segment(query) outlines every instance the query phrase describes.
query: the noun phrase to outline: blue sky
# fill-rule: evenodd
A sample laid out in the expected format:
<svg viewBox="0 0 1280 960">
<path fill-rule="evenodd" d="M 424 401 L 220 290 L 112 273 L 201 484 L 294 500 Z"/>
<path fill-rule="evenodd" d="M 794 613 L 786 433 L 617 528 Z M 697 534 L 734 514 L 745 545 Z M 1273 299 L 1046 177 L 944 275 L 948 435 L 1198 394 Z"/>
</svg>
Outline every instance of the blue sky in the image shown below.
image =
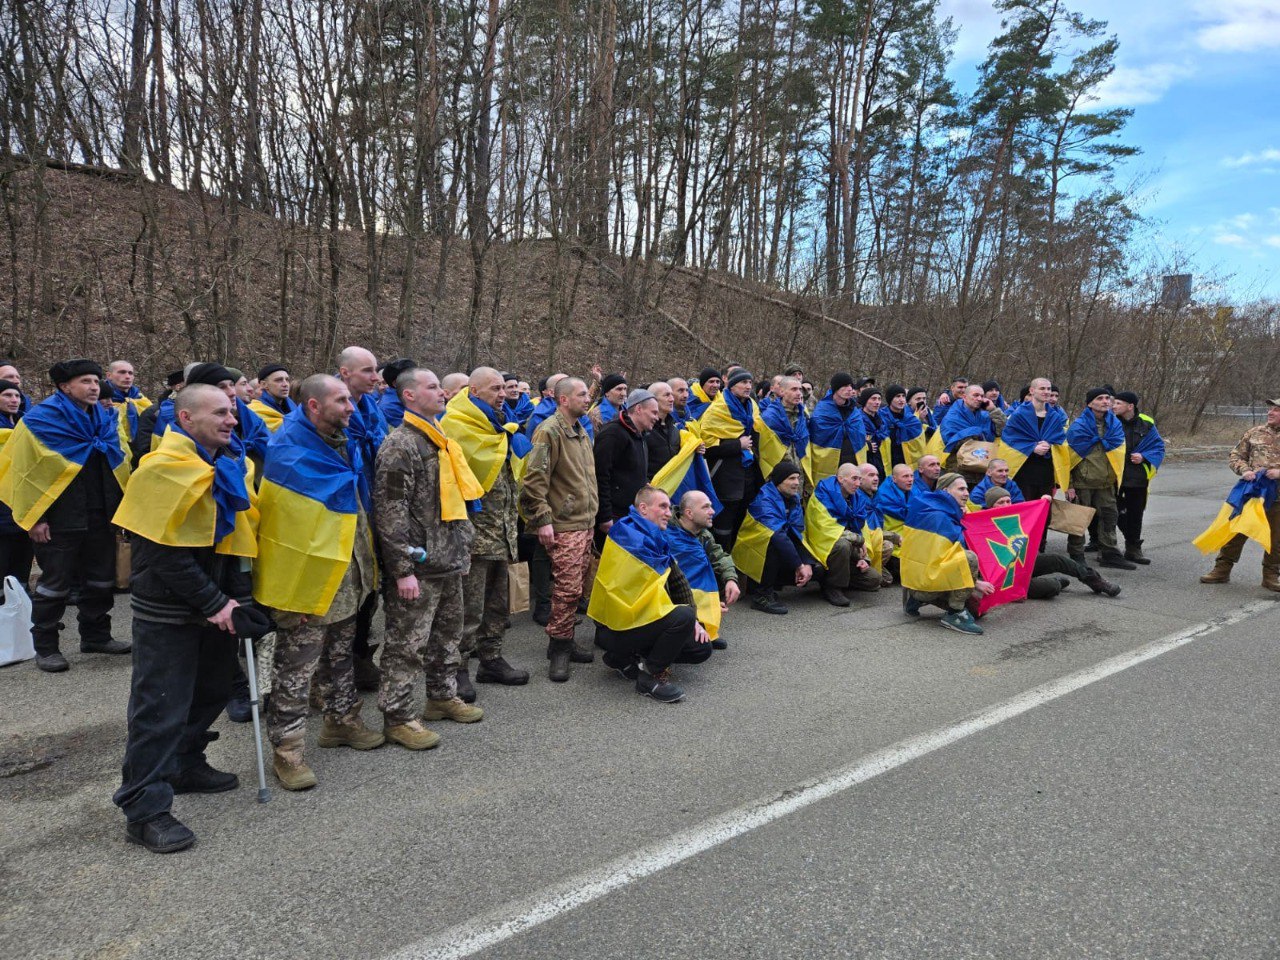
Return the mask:
<svg viewBox="0 0 1280 960">
<path fill-rule="evenodd" d="M 1118 69 L 1101 92 L 1099 106 L 1135 109 L 1123 140 L 1143 150 L 1119 170 L 1117 182 L 1136 185 L 1139 211 L 1152 222 L 1142 251 L 1158 262 L 1185 261 L 1195 277 L 1197 299 L 1280 300 L 1280 0 L 1066 0 L 1067 8 L 1109 23 L 1108 31 L 1119 37 Z M 961 29 L 953 72 L 962 92 L 972 89 L 974 67 L 984 58 L 989 40 L 999 32 L 999 18 L 988 0 L 941 0 L 940 8 Z"/>
</svg>

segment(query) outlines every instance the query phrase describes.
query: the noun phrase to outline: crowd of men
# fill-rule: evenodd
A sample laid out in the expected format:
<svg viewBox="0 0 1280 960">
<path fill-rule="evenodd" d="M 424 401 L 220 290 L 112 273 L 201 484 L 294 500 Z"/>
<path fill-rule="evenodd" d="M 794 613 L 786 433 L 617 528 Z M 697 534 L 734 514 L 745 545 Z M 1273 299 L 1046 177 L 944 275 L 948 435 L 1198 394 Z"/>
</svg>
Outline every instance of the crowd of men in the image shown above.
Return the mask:
<svg viewBox="0 0 1280 960">
<path fill-rule="evenodd" d="M 1105 597 L 1121 592 L 1095 568 L 1146 565 L 1142 529 L 1148 486 L 1165 448 L 1135 393 L 1101 386 L 1088 391 L 1080 414 L 1069 418 L 1051 381 L 1036 377 L 1009 400 L 998 383 L 956 379 L 939 395 L 838 371 L 821 397 L 798 366 L 761 380 L 739 365 L 638 385 L 621 373 L 547 376 L 535 385 L 487 366 L 442 377 L 406 357 L 379 365 L 372 351 L 352 346 L 338 354 L 331 372 L 300 376 L 285 363 L 268 363 L 254 375 L 212 361 L 171 372 L 155 402 L 141 392 L 131 363 L 72 359 L 53 365 L 49 398 L 32 403 L 15 366 L 0 366 L 0 514 L 3 572 L 27 585 L 36 561 L 32 630 L 39 670 L 55 674 L 70 668 L 59 647 L 65 609 L 76 605 L 81 651 L 134 657 L 127 745 L 117 803 L 126 817 L 128 838 L 158 853 L 184 849 L 195 836 L 171 814 L 174 793 L 224 791 L 239 784 L 204 758 L 211 724 L 225 710 L 234 721 L 249 719 L 249 694 L 233 636 L 274 634 L 274 679 L 264 709 L 275 777 L 289 791 L 317 785 L 305 737 L 309 709 L 322 712 L 318 747 L 430 749 L 441 739 L 426 723 L 480 721 L 476 684 L 526 685 L 531 674 L 504 658 L 512 565 L 529 563 L 533 618 L 547 633 L 547 677 L 560 684 L 597 655 L 645 695 L 669 703 L 684 697 L 672 665 L 703 662 L 727 647 L 722 620 L 741 596 L 761 614 L 786 615 L 782 590 L 799 592 L 810 583 L 835 607 L 900 583 L 905 614 L 940 606 L 944 627 L 979 634 L 974 601 L 990 591 L 959 531 L 964 512 L 1061 494 L 1097 510 L 1092 538 L 1070 536 L 1066 555 L 1041 553 L 1030 597 L 1050 597 L 1073 577 Z M 947 588 L 910 553 L 912 532 L 925 523 L 956 542 L 965 586 Z M 1280 471 L 1280 408 L 1251 434 L 1231 457 L 1236 472 Z M 131 554 L 132 644 L 111 636 L 115 564 L 122 541 Z M 1232 541 L 1205 582 L 1224 582 L 1243 545 Z M 365 724 L 360 690 L 376 691 L 381 726 Z M 1267 555 L 1263 583 L 1275 590 L 1280 562 Z M 380 602 L 386 614 L 380 645 L 371 627 Z M 425 679 L 426 707 L 414 703 L 418 680 Z"/>
</svg>

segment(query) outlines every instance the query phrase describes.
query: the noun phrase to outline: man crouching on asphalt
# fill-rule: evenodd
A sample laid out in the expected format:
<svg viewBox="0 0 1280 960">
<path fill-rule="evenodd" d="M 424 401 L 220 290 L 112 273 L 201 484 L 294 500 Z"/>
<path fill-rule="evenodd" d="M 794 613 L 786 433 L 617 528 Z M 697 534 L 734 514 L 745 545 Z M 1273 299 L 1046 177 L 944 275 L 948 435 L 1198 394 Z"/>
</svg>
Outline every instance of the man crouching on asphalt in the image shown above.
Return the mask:
<svg viewBox="0 0 1280 960">
<path fill-rule="evenodd" d="M 132 478 L 113 522 L 132 533 L 133 672 L 122 783 L 112 799 L 127 816 L 127 839 L 160 854 L 191 847 L 196 835 L 170 813 L 174 793 L 217 793 L 238 787 L 238 776 L 210 767 L 203 751 L 216 736 L 206 731 L 228 702 L 237 653 L 236 624 L 248 611 L 252 586 L 248 561 L 257 551 L 244 456 L 231 452 L 236 416 L 234 402 L 219 388 L 201 384 L 184 387 L 174 403 L 175 419 L 156 452 L 146 456 Z"/>
<path fill-rule="evenodd" d="M 678 702 L 685 692 L 673 679 L 669 668 L 673 662 L 700 663 L 712 655 L 711 638 L 697 618 L 696 600 L 687 579 L 675 561 L 665 534 L 673 512 L 668 494 L 648 484 L 640 489 L 628 515 L 612 523 L 603 549 L 587 615 L 599 625 L 597 640 L 606 650 L 602 662 L 635 682 L 637 692 L 664 702 Z"/>
</svg>

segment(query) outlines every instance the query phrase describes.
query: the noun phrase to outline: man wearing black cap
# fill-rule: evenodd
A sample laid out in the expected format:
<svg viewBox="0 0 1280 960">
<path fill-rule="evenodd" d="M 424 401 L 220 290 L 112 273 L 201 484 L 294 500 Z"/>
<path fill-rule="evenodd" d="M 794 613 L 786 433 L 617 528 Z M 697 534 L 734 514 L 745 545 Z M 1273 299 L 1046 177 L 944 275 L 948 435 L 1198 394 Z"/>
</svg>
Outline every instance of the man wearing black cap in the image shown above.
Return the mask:
<svg viewBox="0 0 1280 960">
<path fill-rule="evenodd" d="M 1125 541 L 1125 558 L 1134 563 L 1149 566 L 1150 560 L 1142 551 L 1142 528 L 1151 476 L 1162 461 L 1164 454 L 1164 442 L 1152 418 L 1140 412 L 1138 395 L 1132 391 L 1118 391 L 1113 398 L 1112 410 L 1124 426 L 1126 442 L 1126 458 L 1123 476 L 1117 493 L 1118 527 Z"/>
<path fill-rule="evenodd" d="M 244 557 L 256 551 L 246 513 L 251 507 L 244 460 L 229 453 L 236 420 L 234 402 L 214 386 L 199 384 L 186 387 L 176 400 L 176 420 L 160 451 L 136 472 L 116 520 L 131 532 L 134 658 L 122 783 L 112 799 L 127 817 L 127 839 L 158 853 L 176 852 L 194 843 L 194 833 L 170 814 L 174 793 L 217 793 L 237 788 L 238 776 L 209 765 L 204 750 L 217 736 L 206 732 L 228 702 L 239 634 L 260 635 L 268 628 L 267 618 L 250 603 L 252 583 Z M 176 487 L 184 491 L 165 501 L 155 492 Z"/>
<path fill-rule="evenodd" d="M 688 418 L 694 420 L 699 419 L 721 390 L 724 381 L 719 371 L 712 367 L 706 367 L 699 372 L 697 380 L 691 387 L 691 396 L 688 402 Z"/>
<path fill-rule="evenodd" d="M 804 515 L 800 500 L 802 488 L 802 474 L 799 466 L 785 459 L 775 467 L 749 508 L 750 517 L 769 534 L 758 581 L 752 583 L 752 605 L 755 610 L 777 615 L 786 615 L 790 610 L 779 600 L 777 589 L 784 586 L 804 587 L 812 578 L 816 562 L 804 542 Z M 759 543 L 749 542 L 763 535 L 758 531 L 751 537 L 745 536 L 746 526 L 735 544 L 733 556 L 737 566 L 749 575 L 753 572 L 748 555 L 759 551 Z"/>
<path fill-rule="evenodd" d="M 1125 559 L 1118 548 L 1117 535 L 1118 516 L 1116 493 L 1120 480 L 1108 454 L 1124 446 L 1123 428 L 1111 409 L 1113 393 L 1108 386 L 1091 388 L 1086 395 L 1086 408 L 1068 428 L 1067 441 L 1076 462 L 1071 471 L 1067 499 L 1095 509 L 1100 549 L 1099 566 L 1130 570 L 1136 569 L 1136 565 Z M 1068 536 L 1068 554 L 1083 563 L 1085 550 L 1084 536 Z"/>
<path fill-rule="evenodd" d="M 604 376 L 600 383 L 600 396 L 598 402 L 587 412 L 594 431 L 598 437 L 603 425 L 617 418 L 628 393 L 627 380 L 622 374 L 611 373 Z"/>
<path fill-rule="evenodd" d="M 120 501 L 129 469 L 120 442 L 116 418 L 98 404 L 102 369 L 91 360 L 77 359 L 56 363 L 49 372 L 57 392 L 24 415 L 0 455 L 0 499 L 12 509 L 16 524 L 28 531 L 41 572 L 32 602 L 32 634 L 40 670 L 60 673 L 70 666 L 58 648 L 61 620 L 73 588 L 79 585 L 78 618 L 82 652 L 121 654 L 130 651 L 130 645 L 112 639 L 110 631 L 115 575 L 115 535 L 110 519 Z M 60 464 L 62 476 L 52 488 L 39 490 L 40 478 L 59 475 L 49 468 Z M 70 471 L 69 483 L 62 479 Z"/>
<path fill-rule="evenodd" d="M 296 406 L 290 398 L 291 379 L 288 367 L 279 363 L 270 363 L 261 368 L 257 375 L 260 392 L 259 397 L 249 404 L 249 408 L 262 418 L 269 430 L 274 433 L 280 426 L 284 419 Z"/>
</svg>

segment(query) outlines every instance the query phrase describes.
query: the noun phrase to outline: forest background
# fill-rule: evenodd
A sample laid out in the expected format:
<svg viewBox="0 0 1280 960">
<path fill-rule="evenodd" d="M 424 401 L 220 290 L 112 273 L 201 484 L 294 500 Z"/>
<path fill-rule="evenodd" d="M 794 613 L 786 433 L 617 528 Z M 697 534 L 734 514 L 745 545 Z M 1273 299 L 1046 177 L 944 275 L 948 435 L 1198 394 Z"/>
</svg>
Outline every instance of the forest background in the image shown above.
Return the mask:
<svg viewBox="0 0 1280 960">
<path fill-rule="evenodd" d="M 938 388 L 955 373 L 1000 379 L 1010 393 L 1029 376 L 1048 373 L 1070 399 L 1101 380 L 1140 391 L 1144 408 L 1195 430 L 1210 403 L 1248 403 L 1273 395 L 1280 358 L 1277 304 L 1214 299 L 1221 286 L 1198 278 L 1194 299 L 1163 277 L 1199 271 L 1155 244 L 1119 168 L 1139 150 L 1124 137 L 1129 109 L 1095 109 L 1098 90 L 1115 69 L 1118 39 L 1059 0 L 996 0 L 1003 22 L 969 91 L 947 79 L 958 31 L 930 0 L 11 0 L 0 5 L 0 353 L 34 371 L 67 354 L 132 359 L 148 383 L 191 358 L 218 359 L 251 371 L 267 359 L 317 371 L 350 341 L 432 365 L 439 373 L 489 362 L 532 378 L 556 370 L 623 369 L 637 382 L 734 360 L 765 374 L 797 361 L 820 383 L 838 368 Z"/>
</svg>

